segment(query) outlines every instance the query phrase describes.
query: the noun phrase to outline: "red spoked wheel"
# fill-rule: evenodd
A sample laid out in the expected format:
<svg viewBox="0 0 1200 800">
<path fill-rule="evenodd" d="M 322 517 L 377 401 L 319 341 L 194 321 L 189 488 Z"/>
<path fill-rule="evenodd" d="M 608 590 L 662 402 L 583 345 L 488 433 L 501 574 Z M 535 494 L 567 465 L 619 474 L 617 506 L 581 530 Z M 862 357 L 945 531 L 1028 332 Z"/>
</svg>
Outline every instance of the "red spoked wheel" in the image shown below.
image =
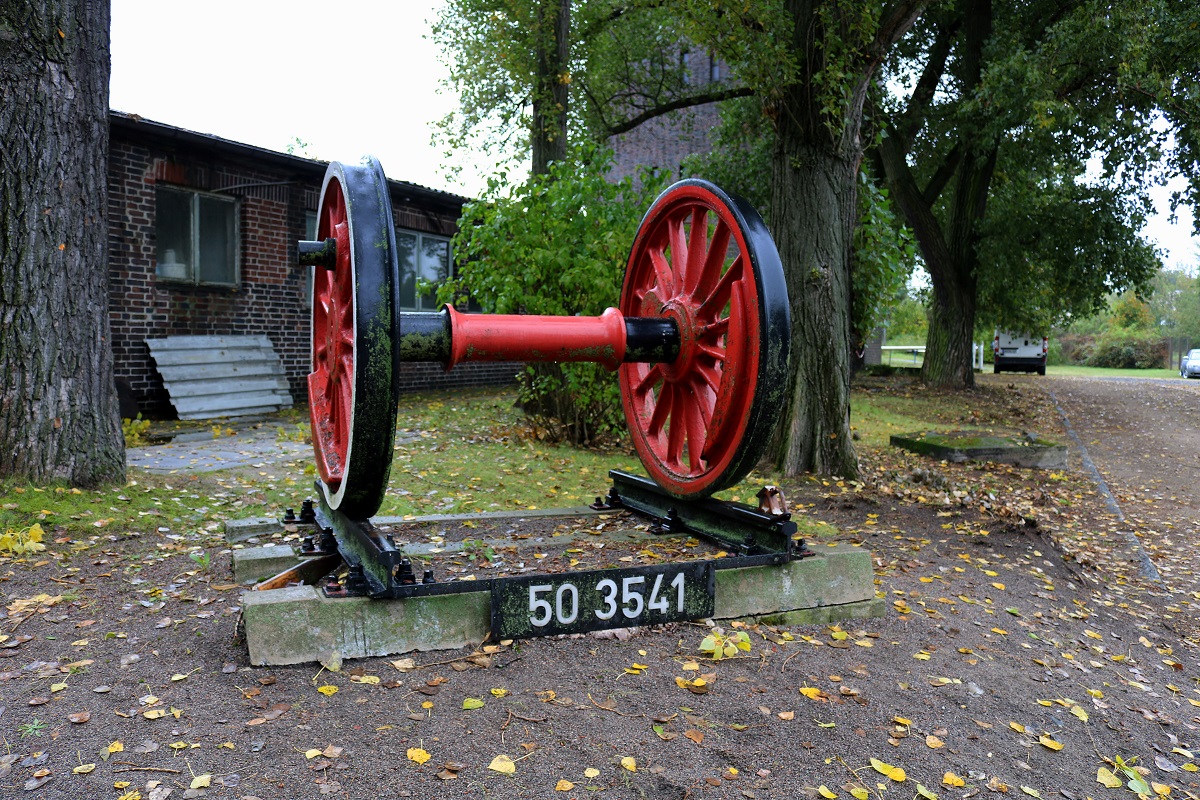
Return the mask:
<svg viewBox="0 0 1200 800">
<path fill-rule="evenodd" d="M 687 180 L 670 187 L 655 201 L 641 223 L 628 261 L 619 308 L 626 317 L 665 317 L 674 320 L 679 333 L 679 354 L 672 363 L 628 363 L 618 370 L 625 414 L 637 452 L 650 475 L 665 491 L 682 499 L 704 496 L 737 483 L 758 463 L 768 443 L 785 393 L 790 345 L 790 312 L 781 262 L 767 227 L 749 204 L 705 181 Z"/>
<path fill-rule="evenodd" d="M 312 370 L 308 377 L 310 413 L 316 464 L 329 507 L 355 518 L 368 518 L 379 509 L 389 479 L 399 391 L 394 361 L 393 324 L 398 308 L 396 248 L 390 197 L 384 173 L 378 161 L 369 157 L 359 166 L 331 163 L 324 179 L 318 216 L 318 239 L 335 239 L 336 253 L 332 267 L 316 267 L 312 308 Z"/>
</svg>

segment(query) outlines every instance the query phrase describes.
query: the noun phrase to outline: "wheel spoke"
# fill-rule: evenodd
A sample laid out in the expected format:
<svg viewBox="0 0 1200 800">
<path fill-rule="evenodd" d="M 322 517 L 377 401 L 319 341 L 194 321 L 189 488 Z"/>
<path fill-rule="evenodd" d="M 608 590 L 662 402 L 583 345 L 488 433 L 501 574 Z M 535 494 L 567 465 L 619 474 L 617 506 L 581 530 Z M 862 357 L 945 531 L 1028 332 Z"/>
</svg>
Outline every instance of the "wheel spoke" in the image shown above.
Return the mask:
<svg viewBox="0 0 1200 800">
<path fill-rule="evenodd" d="M 696 315 L 698 319 L 710 319 L 719 314 L 729 300 L 730 292 L 733 285 L 744 279 L 744 267 L 746 262 L 741 253 L 733 260 L 712 291 L 697 308 Z"/>
<path fill-rule="evenodd" d="M 685 417 L 687 405 L 680 386 L 672 384 L 670 418 L 670 423 L 668 427 L 667 458 L 667 463 L 678 471 L 682 465 L 682 452 L 686 439 L 685 434 L 686 428 Z"/>
<path fill-rule="evenodd" d="M 731 230 L 723 220 L 718 219 L 712 240 L 709 244 L 702 270 L 696 281 L 692 297 L 705 298 L 711 295 L 714 287 L 720 278 L 722 269 L 724 265 L 731 235 Z"/>
<path fill-rule="evenodd" d="M 682 273 L 677 280 L 671 281 L 672 292 L 670 296 L 674 296 L 682 291 L 686 278 L 686 267 L 688 251 L 684 228 L 684 221 L 685 215 L 677 215 L 672 219 L 668 220 L 668 240 L 671 250 L 671 262 L 675 267 L 676 271 Z"/>
<path fill-rule="evenodd" d="M 666 259 L 665 252 L 661 249 L 655 248 L 650 251 L 649 255 L 657 282 L 656 286 L 643 290 L 643 296 L 651 288 L 656 288 L 660 299 L 673 296 L 674 288 L 674 282 L 671 271 L 671 267 Z"/>
<path fill-rule="evenodd" d="M 662 432 L 670 414 L 672 397 L 674 393 L 674 384 L 664 383 L 654 403 L 646 429 L 648 435 L 657 438 L 661 437 Z"/>
<path fill-rule="evenodd" d="M 708 218 L 707 209 L 700 207 L 693 209 L 690 236 L 687 253 L 688 257 L 685 264 L 680 265 L 683 272 L 682 293 L 693 297 L 703 276 L 707 261 L 708 227 Z"/>
<path fill-rule="evenodd" d="M 692 385 L 686 399 L 690 401 L 684 405 L 687 439 L 688 461 L 692 472 L 698 472 L 703 467 L 703 455 L 706 438 L 706 425 L 711 416 L 712 405 L 707 395 L 706 387 L 702 383 L 698 386 Z"/>
<path fill-rule="evenodd" d="M 663 371 L 660 364 L 653 364 L 633 387 L 634 393 L 639 396 L 643 396 L 663 379 Z"/>
</svg>

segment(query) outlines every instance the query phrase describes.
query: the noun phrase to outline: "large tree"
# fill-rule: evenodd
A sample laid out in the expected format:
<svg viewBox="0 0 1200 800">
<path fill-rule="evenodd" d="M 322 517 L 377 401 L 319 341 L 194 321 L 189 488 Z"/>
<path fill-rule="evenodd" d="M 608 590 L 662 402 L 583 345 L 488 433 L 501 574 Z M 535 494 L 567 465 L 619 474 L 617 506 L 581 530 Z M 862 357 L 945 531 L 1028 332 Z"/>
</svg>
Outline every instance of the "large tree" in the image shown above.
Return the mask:
<svg viewBox="0 0 1200 800">
<path fill-rule="evenodd" d="M 107 279 L 107 189 L 109 34 L 110 13 L 108 0 L 6 0 L 0 7 L 0 356 L 0 476 L 36 482 L 64 479 L 75 485 L 88 486 L 125 478 L 125 461 L 109 338 Z"/>
<path fill-rule="evenodd" d="M 1137 234 L 1151 206 L 1146 193 L 1167 140 L 1163 108 L 1177 125 L 1195 111 L 1195 50 L 1188 51 L 1183 40 L 1195 41 L 1196 12 L 1179 3 L 1151 0 L 1115 4 L 1101 0 L 1046 0 L 1017 4 L 965 0 L 934 9 L 895 52 L 886 74 L 889 86 L 907 86 L 899 102 L 880 101 L 887 132 L 873 153 L 915 235 L 932 282 L 932 295 L 924 377 L 932 385 L 972 385 L 971 342 L 981 324 L 1046 331 L 1051 324 L 1097 311 L 1111 292 L 1145 287 L 1157 268 L 1156 254 Z M 1189 92 L 1178 95 L 1178 69 L 1187 64 L 1193 71 Z"/>
</svg>

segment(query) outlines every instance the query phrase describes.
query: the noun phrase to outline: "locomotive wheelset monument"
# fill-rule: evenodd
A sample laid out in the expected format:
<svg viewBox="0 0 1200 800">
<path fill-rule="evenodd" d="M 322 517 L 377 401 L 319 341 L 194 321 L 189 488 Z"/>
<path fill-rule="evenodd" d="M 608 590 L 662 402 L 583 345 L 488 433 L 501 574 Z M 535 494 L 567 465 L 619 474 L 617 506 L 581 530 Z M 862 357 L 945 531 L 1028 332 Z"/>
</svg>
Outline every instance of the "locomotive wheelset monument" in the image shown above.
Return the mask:
<svg viewBox="0 0 1200 800">
<path fill-rule="evenodd" d="M 877 614 L 869 551 L 847 545 L 806 547 L 775 489 L 763 488 L 758 507 L 713 499 L 711 494 L 740 482 L 761 458 L 782 408 L 791 340 L 788 297 L 780 258 L 765 224 L 749 204 L 702 180 L 684 180 L 661 193 L 641 221 L 628 260 L 618 307 L 595 317 L 466 314 L 448 306 L 436 313 L 400 311 L 396 241 L 388 185 L 378 161 L 366 158 L 360 165 L 331 163 L 321 189 L 317 241 L 299 243 L 299 262 L 315 269 L 309 397 L 317 476 L 316 500 L 283 521 L 310 530 L 302 546 L 235 550 L 235 575 L 242 581 L 268 578 L 243 595 L 247 644 L 254 664 L 303 663 L 329 656 L 362 657 L 465 646 L 483 641 L 648 625 L 697 618 L 763 617 L 781 622 L 819 622 Z M 392 531 L 386 518 L 374 519 L 388 486 L 395 438 L 401 363 L 419 361 L 456 365 L 464 361 L 597 362 L 618 372 L 624 413 L 636 451 L 650 479 L 612 470 L 610 489 L 591 514 L 622 508 L 652 520 L 651 533 L 623 531 L 625 542 L 671 535 L 708 544 L 681 560 L 632 559 L 586 571 L 530 572 L 484 579 L 426 569 L 430 555 L 447 550 Z M 587 514 L 588 509 L 564 509 L 564 516 Z"/>
</svg>

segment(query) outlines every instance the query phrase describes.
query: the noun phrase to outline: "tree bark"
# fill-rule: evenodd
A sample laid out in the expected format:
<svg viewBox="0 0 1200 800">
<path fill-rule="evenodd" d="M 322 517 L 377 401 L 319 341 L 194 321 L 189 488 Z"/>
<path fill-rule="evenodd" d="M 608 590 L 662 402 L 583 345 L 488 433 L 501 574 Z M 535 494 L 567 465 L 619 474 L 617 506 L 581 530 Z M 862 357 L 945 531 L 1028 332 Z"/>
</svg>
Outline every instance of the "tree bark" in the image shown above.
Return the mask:
<svg viewBox="0 0 1200 800">
<path fill-rule="evenodd" d="M 107 253 L 107 185 L 109 37 L 109 0 L 6 0 L 0 7 L 0 354 L 0 476 L 38 483 L 61 479 L 82 487 L 125 479 L 125 462 L 109 335 Z"/>
<path fill-rule="evenodd" d="M 547 174 L 550 162 L 565 160 L 567 152 L 568 138 L 567 134 L 569 93 L 570 13 L 572 0 L 541 0 L 538 12 L 539 29 L 538 33 L 537 72 L 533 90 L 531 140 L 532 157 L 531 172 L 535 175 Z"/>
<path fill-rule="evenodd" d="M 786 425 L 781 428 L 775 455 L 776 466 L 788 476 L 806 471 L 850 477 L 858 476 L 858 459 L 851 443 L 849 424 L 850 285 L 850 243 L 856 211 L 855 196 L 856 162 L 790 136 L 780 142 L 773 160 L 771 207 L 773 232 L 786 275 L 792 318 L 792 340 Z M 805 221 L 803 227 L 788 223 L 797 219 Z"/>
</svg>

